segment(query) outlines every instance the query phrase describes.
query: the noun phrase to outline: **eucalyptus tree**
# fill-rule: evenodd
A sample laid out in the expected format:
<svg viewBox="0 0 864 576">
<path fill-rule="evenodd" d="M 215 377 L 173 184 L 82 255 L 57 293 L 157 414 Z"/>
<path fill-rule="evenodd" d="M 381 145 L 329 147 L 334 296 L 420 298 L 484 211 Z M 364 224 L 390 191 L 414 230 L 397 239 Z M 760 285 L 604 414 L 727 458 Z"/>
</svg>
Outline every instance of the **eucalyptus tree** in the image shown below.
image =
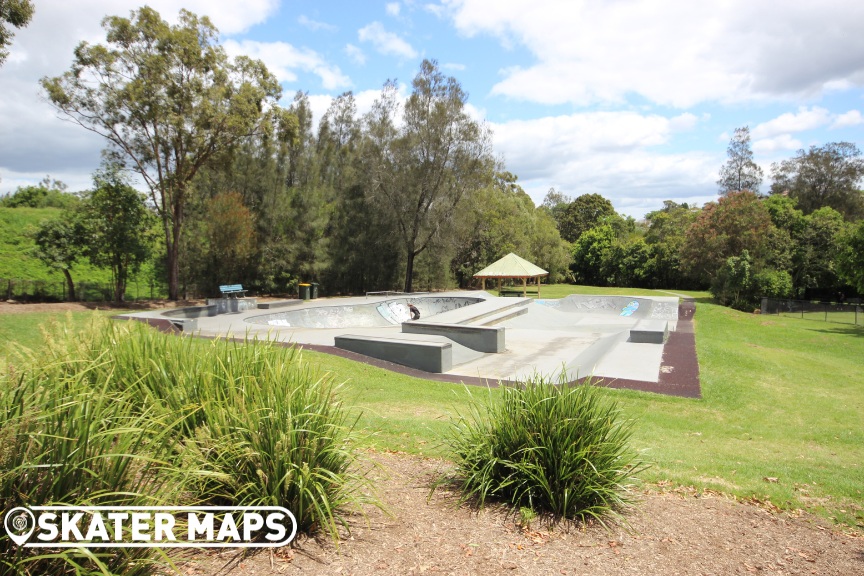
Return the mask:
<svg viewBox="0 0 864 576">
<path fill-rule="evenodd" d="M 750 134 L 749 127 L 745 126 L 736 129 L 727 149 L 728 161 L 720 168 L 720 178 L 717 183 L 723 196 L 733 192 L 748 190 L 758 194 L 763 177 L 763 171 L 753 160 L 753 153 L 750 146 Z"/>
<path fill-rule="evenodd" d="M 859 188 L 864 177 L 864 159 L 859 149 L 854 144 L 847 142 L 826 143 L 823 147 L 811 146 L 808 151 L 799 150 L 794 158 L 772 164 L 772 195 L 785 193 L 798 200 L 798 206 L 806 215 L 826 206 L 830 207 L 841 213 L 848 220 L 856 220 L 864 216 L 864 195 Z"/>
<path fill-rule="evenodd" d="M 11 43 L 14 34 L 7 26 L 7 24 L 17 28 L 21 28 L 29 24 L 34 12 L 34 7 L 31 0 L 0 0 L 0 66 L 4 63 L 9 54 L 7 48 Z"/>
<path fill-rule="evenodd" d="M 153 9 L 146 6 L 131 13 L 130 18 L 115 16 L 105 18 L 106 44 L 91 45 L 83 41 L 75 50 L 72 68 L 61 76 L 41 79 L 42 86 L 61 115 L 109 140 L 108 156 L 138 173 L 148 188 L 151 199 L 162 221 L 165 239 L 169 297 L 177 300 L 179 283 L 179 251 L 190 184 L 201 169 L 219 155 L 251 136 L 267 131 L 287 121 L 287 113 L 275 105 L 282 92 L 279 84 L 262 62 L 245 57 L 229 58 L 218 42 L 218 31 L 207 18 L 181 9 L 178 25 L 170 25 Z"/>
<path fill-rule="evenodd" d="M 366 142 L 364 160 L 371 179 L 371 192 L 379 198 L 377 204 L 395 222 L 405 261 L 405 292 L 413 291 L 414 260 L 450 227 L 455 212 L 467 195 L 483 187 L 491 178 L 494 166 L 491 150 L 491 135 L 484 126 L 470 117 L 466 110 L 467 95 L 454 77 L 444 77 L 435 61 L 424 60 L 412 83 L 412 92 L 405 104 L 400 123 L 397 118 L 399 110 L 395 85 L 387 82 L 380 97 L 366 118 Z"/>
</svg>

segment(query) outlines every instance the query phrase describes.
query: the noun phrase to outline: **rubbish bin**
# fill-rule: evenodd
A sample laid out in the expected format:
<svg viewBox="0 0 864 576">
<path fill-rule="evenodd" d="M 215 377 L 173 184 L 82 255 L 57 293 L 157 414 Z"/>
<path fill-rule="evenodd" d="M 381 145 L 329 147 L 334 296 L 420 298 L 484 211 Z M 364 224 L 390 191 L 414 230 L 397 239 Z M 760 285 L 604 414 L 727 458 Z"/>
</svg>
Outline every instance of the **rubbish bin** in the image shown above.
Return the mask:
<svg viewBox="0 0 864 576">
<path fill-rule="evenodd" d="M 311 288 L 310 291 L 310 295 L 311 299 L 318 299 L 319 284 L 314 282 L 310 284 Z"/>
<path fill-rule="evenodd" d="M 306 283 L 300 283 L 299 286 L 299 298 L 303 300 L 310 300 L 310 284 Z"/>
</svg>

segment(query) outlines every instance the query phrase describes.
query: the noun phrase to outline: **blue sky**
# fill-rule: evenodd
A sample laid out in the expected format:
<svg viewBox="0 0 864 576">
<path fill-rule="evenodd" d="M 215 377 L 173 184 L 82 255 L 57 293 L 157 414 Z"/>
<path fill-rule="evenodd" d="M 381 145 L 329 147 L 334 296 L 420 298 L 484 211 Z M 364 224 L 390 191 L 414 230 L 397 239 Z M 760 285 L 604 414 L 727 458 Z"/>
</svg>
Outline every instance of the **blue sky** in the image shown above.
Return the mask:
<svg viewBox="0 0 864 576">
<path fill-rule="evenodd" d="M 598 192 L 611 200 L 619 212 L 639 218 L 668 199 L 701 204 L 716 198 L 716 182 L 733 129 L 746 125 L 751 129 L 755 159 L 766 172 L 762 192 L 770 187 L 770 163 L 792 157 L 798 149 L 843 140 L 864 148 L 864 3 L 857 1 L 804 1 L 728 0 L 709 3 L 686 1 L 496 1 L 464 0 L 371 2 L 247 0 L 156 0 L 149 4 L 171 21 L 181 7 L 212 17 L 229 52 L 262 58 L 283 84 L 286 105 L 298 89 L 307 92 L 319 118 L 332 97 L 351 89 L 362 112 L 368 109 L 386 79 L 397 79 L 407 90 L 423 58 L 436 59 L 443 70 L 457 78 L 469 95 L 470 112 L 493 129 L 495 152 L 538 204 L 551 186 L 572 197 Z M 36 13 L 30 27 L 17 32 L 11 54 L 0 75 L 0 194 L 49 175 L 67 182 L 73 190 L 88 187 L 104 143 L 83 129 L 60 120 L 40 94 L 38 78 L 68 70 L 75 44 L 105 40 L 99 21 L 107 14 L 127 15 L 141 3 L 122 0 L 35 0 Z"/>
</svg>

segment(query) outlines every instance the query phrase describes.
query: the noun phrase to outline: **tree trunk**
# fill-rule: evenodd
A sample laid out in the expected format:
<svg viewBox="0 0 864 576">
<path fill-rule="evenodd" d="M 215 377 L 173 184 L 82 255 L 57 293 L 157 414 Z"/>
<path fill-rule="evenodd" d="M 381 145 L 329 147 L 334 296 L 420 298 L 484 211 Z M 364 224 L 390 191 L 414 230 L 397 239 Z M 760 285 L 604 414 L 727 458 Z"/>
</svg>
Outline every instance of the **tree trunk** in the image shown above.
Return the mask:
<svg viewBox="0 0 864 576">
<path fill-rule="evenodd" d="M 167 251 L 168 259 L 168 282 L 169 300 L 175 301 L 179 299 L 179 251 L 180 237 L 183 213 L 182 212 L 182 206 L 178 198 L 182 198 L 182 191 L 175 191 L 171 235 L 171 241 Z"/>
<path fill-rule="evenodd" d="M 415 255 L 413 251 L 408 251 L 407 257 L 406 270 L 406 276 L 405 283 L 404 292 L 409 293 L 413 292 L 413 271 Z"/>
<path fill-rule="evenodd" d="M 168 296 L 169 300 L 175 301 L 179 299 L 179 263 L 178 252 L 176 242 L 168 250 L 167 254 L 168 256 Z"/>
<path fill-rule="evenodd" d="M 66 280 L 69 292 L 69 296 L 68 301 L 76 301 L 75 286 L 70 272 L 67 268 L 62 270 Z"/>
<path fill-rule="evenodd" d="M 119 265 L 116 270 L 115 277 L 114 298 L 115 302 L 120 303 L 125 300 L 126 278 L 126 269 L 121 265 Z"/>
</svg>

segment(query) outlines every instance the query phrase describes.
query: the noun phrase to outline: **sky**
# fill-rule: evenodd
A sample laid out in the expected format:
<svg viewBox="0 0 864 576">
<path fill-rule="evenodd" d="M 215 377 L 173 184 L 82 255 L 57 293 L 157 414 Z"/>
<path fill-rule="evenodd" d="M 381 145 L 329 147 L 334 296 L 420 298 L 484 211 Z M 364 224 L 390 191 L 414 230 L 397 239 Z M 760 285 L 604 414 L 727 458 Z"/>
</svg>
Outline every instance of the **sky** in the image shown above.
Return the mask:
<svg viewBox="0 0 864 576">
<path fill-rule="evenodd" d="M 737 127 L 750 127 L 754 159 L 766 172 L 761 192 L 769 191 L 771 164 L 793 157 L 798 150 L 844 140 L 864 149 L 864 3 L 859 0 L 718 0 L 710 3 L 687 0 L 442 0 L 434 1 L 152 0 L 148 4 L 173 23 L 181 7 L 212 19 L 229 54 L 244 54 L 263 60 L 283 85 L 283 105 L 288 106 L 297 91 L 307 92 L 318 119 L 335 96 L 352 90 L 361 113 L 369 109 L 387 79 L 397 80 L 406 96 L 423 59 L 433 59 L 469 93 L 469 112 L 492 129 L 495 153 L 538 205 L 551 188 L 571 197 L 594 192 L 610 199 L 618 212 L 638 219 L 668 200 L 701 205 L 717 198 L 719 170 L 726 161 L 729 140 Z M 106 143 L 101 138 L 59 117 L 37 84 L 41 77 L 60 75 L 71 67 L 74 47 L 80 42 L 105 43 L 101 20 L 107 15 L 126 15 L 143 4 L 138 0 L 34 0 L 36 12 L 29 26 L 16 31 L 8 60 L 0 69 L 0 195 L 49 177 L 65 182 L 71 191 L 88 189 Z"/>
</svg>

